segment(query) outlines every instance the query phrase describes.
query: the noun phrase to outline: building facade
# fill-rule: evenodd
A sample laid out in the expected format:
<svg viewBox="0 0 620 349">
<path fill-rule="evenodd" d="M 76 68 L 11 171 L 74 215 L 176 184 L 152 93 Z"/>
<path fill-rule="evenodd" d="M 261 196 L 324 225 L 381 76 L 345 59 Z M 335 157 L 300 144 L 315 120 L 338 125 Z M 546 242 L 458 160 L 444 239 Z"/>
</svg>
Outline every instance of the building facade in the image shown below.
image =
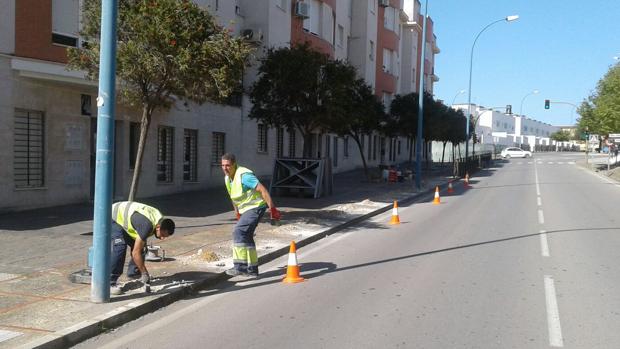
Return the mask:
<svg viewBox="0 0 620 349">
<path fill-rule="evenodd" d="M 97 83 L 85 79 L 84 73 L 66 70 L 66 48 L 80 46 L 81 0 L 5 0 L 0 11 L 0 134 L 5 140 L 0 155 L 3 165 L 0 169 L 0 212 L 83 202 L 93 200 L 97 112 L 94 101 L 97 93 Z M 257 59 L 269 48 L 306 42 L 335 59 L 348 60 L 374 89 L 376 95 L 388 103 L 395 94 L 416 92 L 419 76 L 421 37 L 420 3 L 416 0 L 194 0 L 197 4 L 213 13 L 221 24 L 233 28 L 234 35 L 242 35 L 255 45 Z M 260 176 L 270 176 L 275 157 L 301 157 L 302 139 L 295 131 L 266 127 L 247 117 L 251 107 L 247 94 L 236 102 L 226 105 L 208 103 L 154 112 L 144 153 L 138 198 L 203 189 L 223 184 L 219 160 L 223 152 L 237 153 L 240 163 L 251 168 Z M 140 111 L 118 103 L 115 118 L 114 181 L 114 199 L 126 199 L 133 174 L 139 129 Z M 360 167 L 362 163 L 356 144 L 346 138 L 317 132 L 313 145 L 314 155 L 331 158 L 335 173 Z M 387 139 L 374 134 L 364 137 L 364 153 L 370 166 L 386 165 L 407 160 L 409 153 L 405 139 Z M 434 74 L 434 55 L 439 51 L 431 28 L 425 42 L 427 46 L 425 89 L 431 91 L 437 78 Z M 257 61 L 247 70 L 243 83 L 246 90 L 257 79 Z"/>
</svg>

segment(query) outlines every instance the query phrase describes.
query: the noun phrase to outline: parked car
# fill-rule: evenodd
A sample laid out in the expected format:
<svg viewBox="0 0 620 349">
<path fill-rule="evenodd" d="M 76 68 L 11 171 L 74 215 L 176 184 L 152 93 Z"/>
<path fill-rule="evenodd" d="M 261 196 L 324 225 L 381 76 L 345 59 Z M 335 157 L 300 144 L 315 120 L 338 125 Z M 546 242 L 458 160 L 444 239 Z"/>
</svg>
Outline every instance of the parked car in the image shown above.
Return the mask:
<svg viewBox="0 0 620 349">
<path fill-rule="evenodd" d="M 501 157 L 505 159 L 507 159 L 513 157 L 520 157 L 527 158 L 532 156 L 532 152 L 516 147 L 510 147 L 503 149 L 501 152 Z"/>
</svg>

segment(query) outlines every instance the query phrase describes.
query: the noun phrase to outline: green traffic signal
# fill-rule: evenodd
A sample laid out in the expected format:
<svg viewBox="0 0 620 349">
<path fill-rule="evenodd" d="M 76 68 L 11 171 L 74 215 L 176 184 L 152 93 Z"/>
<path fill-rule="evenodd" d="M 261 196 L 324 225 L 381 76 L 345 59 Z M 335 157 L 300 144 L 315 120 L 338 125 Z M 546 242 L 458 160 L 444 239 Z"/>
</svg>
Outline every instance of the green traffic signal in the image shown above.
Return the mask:
<svg viewBox="0 0 620 349">
<path fill-rule="evenodd" d="M 550 109 L 550 100 L 546 99 L 545 102 L 544 108 L 546 109 Z"/>
</svg>

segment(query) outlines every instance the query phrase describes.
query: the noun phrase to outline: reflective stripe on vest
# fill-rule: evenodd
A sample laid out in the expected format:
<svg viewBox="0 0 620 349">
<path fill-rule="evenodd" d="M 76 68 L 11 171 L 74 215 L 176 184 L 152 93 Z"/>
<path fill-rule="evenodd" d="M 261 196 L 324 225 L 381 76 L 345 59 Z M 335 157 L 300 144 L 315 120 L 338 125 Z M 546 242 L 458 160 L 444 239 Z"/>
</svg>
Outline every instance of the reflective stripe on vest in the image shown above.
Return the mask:
<svg viewBox="0 0 620 349">
<path fill-rule="evenodd" d="M 241 214 L 248 210 L 266 205 L 262 197 L 261 193 L 255 190 L 248 190 L 244 192 L 242 184 L 241 177 L 244 173 L 252 173 L 252 171 L 243 167 L 237 167 L 232 183 L 227 175 L 225 178 L 225 185 L 231 199 Z"/>
<path fill-rule="evenodd" d="M 136 212 L 141 214 L 150 221 L 154 229 L 147 235 L 150 236 L 154 234 L 156 226 L 163 217 L 159 210 L 147 205 L 135 202 L 127 201 L 122 202 L 113 203 L 112 210 L 112 219 L 124 229 L 131 238 L 136 239 L 139 235 L 138 233 L 132 225 L 131 220 L 131 215 Z"/>
</svg>

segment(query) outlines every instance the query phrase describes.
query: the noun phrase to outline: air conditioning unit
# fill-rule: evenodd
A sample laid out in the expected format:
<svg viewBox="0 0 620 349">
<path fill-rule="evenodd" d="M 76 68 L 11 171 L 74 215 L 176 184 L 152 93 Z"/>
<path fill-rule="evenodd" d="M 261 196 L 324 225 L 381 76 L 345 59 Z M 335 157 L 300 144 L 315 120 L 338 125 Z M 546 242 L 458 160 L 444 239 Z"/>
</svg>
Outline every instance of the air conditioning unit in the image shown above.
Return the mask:
<svg viewBox="0 0 620 349">
<path fill-rule="evenodd" d="M 384 7 L 389 7 L 390 3 L 389 5 L 389 0 L 379 0 L 379 6 Z"/>
<path fill-rule="evenodd" d="M 295 16 L 303 18 L 309 18 L 309 7 L 308 3 L 302 2 L 297 2 L 295 8 Z"/>
<path fill-rule="evenodd" d="M 256 43 L 261 43 L 263 40 L 263 34 L 261 29 L 243 29 L 241 32 L 241 36 L 246 40 L 249 42 Z"/>
</svg>

